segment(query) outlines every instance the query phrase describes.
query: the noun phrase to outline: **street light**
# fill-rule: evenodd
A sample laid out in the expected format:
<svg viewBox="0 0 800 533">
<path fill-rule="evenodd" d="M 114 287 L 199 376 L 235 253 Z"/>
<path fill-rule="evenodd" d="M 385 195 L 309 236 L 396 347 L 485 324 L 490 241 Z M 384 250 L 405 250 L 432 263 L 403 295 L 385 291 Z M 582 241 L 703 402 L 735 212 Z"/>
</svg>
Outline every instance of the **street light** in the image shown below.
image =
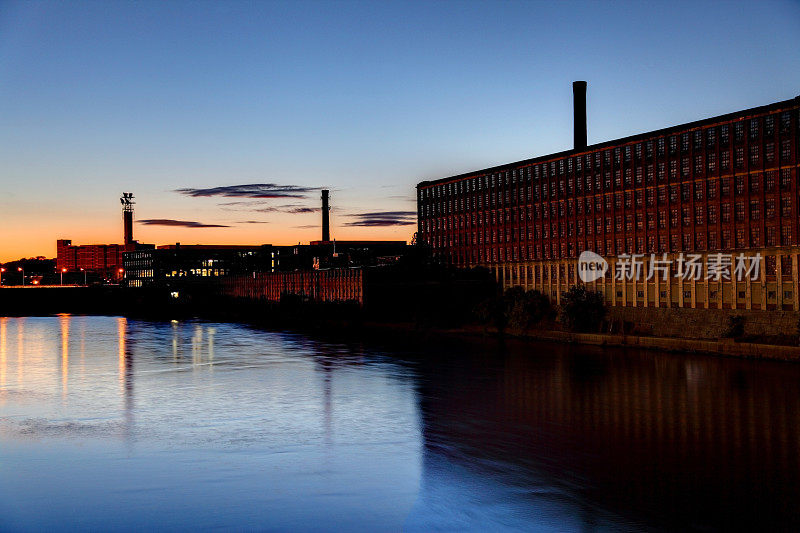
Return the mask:
<svg viewBox="0 0 800 533">
<path fill-rule="evenodd" d="M 0 286 L 2 286 L 2 273 L 5 272 L 5 268 L 0 268 Z"/>
<path fill-rule="evenodd" d="M 88 285 L 87 282 L 87 273 L 85 269 L 84 268 L 80 268 L 80 269 L 84 274 L 84 284 L 85 286 Z"/>
<path fill-rule="evenodd" d="M 20 267 L 19 266 L 17 270 L 22 273 L 22 284 L 24 287 L 25 283 L 25 277 L 24 268 Z"/>
<path fill-rule="evenodd" d="M 63 275 L 67 270 L 66 268 L 62 268 L 61 271 L 61 284 L 63 287 Z"/>
</svg>

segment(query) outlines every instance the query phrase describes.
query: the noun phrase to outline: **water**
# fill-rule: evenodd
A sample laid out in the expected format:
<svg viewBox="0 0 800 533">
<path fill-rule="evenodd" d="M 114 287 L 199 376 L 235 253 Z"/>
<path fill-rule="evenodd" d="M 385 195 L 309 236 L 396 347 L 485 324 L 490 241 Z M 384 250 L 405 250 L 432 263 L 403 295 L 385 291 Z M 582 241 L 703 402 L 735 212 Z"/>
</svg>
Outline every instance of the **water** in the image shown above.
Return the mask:
<svg viewBox="0 0 800 533">
<path fill-rule="evenodd" d="M 477 341 L 400 348 L 372 341 L 345 343 L 236 325 L 199 322 L 156 323 L 113 317 L 0 318 L 0 531 L 49 530 L 198 530 L 221 529 L 316 531 L 486 531 L 509 530 L 542 531 L 793 529 L 799 528 L 800 472 L 799 461 L 800 365 L 544 344 L 499 345 Z"/>
</svg>

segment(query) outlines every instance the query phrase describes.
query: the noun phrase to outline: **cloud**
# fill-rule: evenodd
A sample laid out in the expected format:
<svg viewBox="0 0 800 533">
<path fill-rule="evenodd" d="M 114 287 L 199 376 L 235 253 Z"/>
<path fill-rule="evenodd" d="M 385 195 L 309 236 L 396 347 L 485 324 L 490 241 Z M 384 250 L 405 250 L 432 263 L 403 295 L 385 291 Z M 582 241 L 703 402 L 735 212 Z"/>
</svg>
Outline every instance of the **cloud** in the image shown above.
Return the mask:
<svg viewBox="0 0 800 533">
<path fill-rule="evenodd" d="M 302 225 L 298 226 L 294 226 L 294 228 L 301 229 L 309 229 L 318 228 L 321 226 L 317 225 Z"/>
<path fill-rule="evenodd" d="M 318 212 L 321 208 L 317 207 L 310 207 L 299 204 L 286 204 L 274 206 L 265 204 L 264 202 L 252 201 L 236 201 L 232 202 L 227 202 L 219 204 L 222 209 L 232 211 L 243 211 L 261 213 L 271 213 L 276 212 L 297 214 Z"/>
<path fill-rule="evenodd" d="M 384 212 L 371 212 L 351 214 L 347 216 L 356 218 L 356 220 L 343 224 L 346 226 L 372 227 L 401 226 L 415 225 L 417 212 L 413 211 L 386 211 Z"/>
<path fill-rule="evenodd" d="M 264 221 L 250 220 L 247 220 L 243 221 L 239 221 L 235 223 L 242 224 L 267 224 L 270 222 Z"/>
<path fill-rule="evenodd" d="M 271 183 L 264 183 L 262 184 L 247 184 L 215 187 L 209 188 L 181 188 L 173 191 L 187 196 L 194 197 L 221 197 L 244 198 L 258 198 L 262 199 L 279 198 L 305 198 L 308 193 L 318 190 L 316 187 L 311 187 L 295 185 L 282 185 Z"/>
<path fill-rule="evenodd" d="M 170 219 L 143 219 L 136 222 L 146 225 L 165 226 L 172 226 L 192 228 L 226 228 L 231 226 L 215 224 L 206 224 L 194 221 L 186 221 Z"/>
</svg>

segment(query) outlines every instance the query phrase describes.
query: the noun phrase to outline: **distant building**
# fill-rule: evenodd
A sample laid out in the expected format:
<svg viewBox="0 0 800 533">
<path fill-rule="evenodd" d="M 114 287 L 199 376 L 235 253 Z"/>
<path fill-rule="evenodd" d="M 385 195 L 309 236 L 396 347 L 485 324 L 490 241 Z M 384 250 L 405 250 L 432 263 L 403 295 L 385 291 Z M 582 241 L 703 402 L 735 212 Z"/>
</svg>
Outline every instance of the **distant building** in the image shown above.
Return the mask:
<svg viewBox="0 0 800 533">
<path fill-rule="evenodd" d="M 182 245 L 178 243 L 150 249 L 140 249 L 122 254 L 125 283 L 127 287 L 174 286 L 180 284 L 206 282 L 216 278 L 238 274 L 248 274 L 256 272 L 271 272 L 274 267 L 274 253 L 272 245 L 252 246 L 222 245 Z"/>
<path fill-rule="evenodd" d="M 222 277 L 260 273 L 305 271 L 368 266 L 377 266 L 394 263 L 402 256 L 407 246 L 404 241 L 347 241 L 340 243 L 316 241 L 306 245 L 276 246 L 268 244 L 257 246 L 219 245 L 173 245 L 159 246 L 154 249 L 139 249 L 123 254 L 122 266 L 124 270 L 125 284 L 130 287 L 163 286 L 173 286 L 177 284 L 206 282 Z"/>
<path fill-rule="evenodd" d="M 73 245 L 70 239 L 60 239 L 56 241 L 57 254 L 56 269 L 60 272 L 71 272 L 82 271 L 91 276 L 96 280 L 120 282 L 124 277 L 123 253 L 136 250 L 153 249 L 154 245 L 141 244 L 133 239 L 133 194 L 125 192 L 120 199 L 123 207 L 124 244 L 101 244 Z"/>
</svg>

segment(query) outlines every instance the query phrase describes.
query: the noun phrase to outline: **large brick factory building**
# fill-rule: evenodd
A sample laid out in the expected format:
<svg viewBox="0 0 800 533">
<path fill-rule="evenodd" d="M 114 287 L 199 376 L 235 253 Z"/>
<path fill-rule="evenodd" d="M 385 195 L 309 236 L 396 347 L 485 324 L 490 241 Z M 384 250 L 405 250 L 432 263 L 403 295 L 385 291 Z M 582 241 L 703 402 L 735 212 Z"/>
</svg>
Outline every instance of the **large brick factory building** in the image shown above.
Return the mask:
<svg viewBox="0 0 800 533">
<path fill-rule="evenodd" d="M 440 260 L 464 267 L 483 266 L 492 269 L 504 287 L 518 286 L 540 290 L 557 302 L 568 287 L 586 281 L 580 275 L 579 256 L 586 251 L 593 251 L 609 263 L 606 274 L 586 284 L 603 294 L 609 304 L 617 306 L 800 310 L 798 290 L 798 256 L 800 249 L 798 170 L 798 98 L 590 146 L 586 144 L 586 82 L 574 82 L 575 144 L 572 150 L 417 184 L 419 236 Z"/>
</svg>

